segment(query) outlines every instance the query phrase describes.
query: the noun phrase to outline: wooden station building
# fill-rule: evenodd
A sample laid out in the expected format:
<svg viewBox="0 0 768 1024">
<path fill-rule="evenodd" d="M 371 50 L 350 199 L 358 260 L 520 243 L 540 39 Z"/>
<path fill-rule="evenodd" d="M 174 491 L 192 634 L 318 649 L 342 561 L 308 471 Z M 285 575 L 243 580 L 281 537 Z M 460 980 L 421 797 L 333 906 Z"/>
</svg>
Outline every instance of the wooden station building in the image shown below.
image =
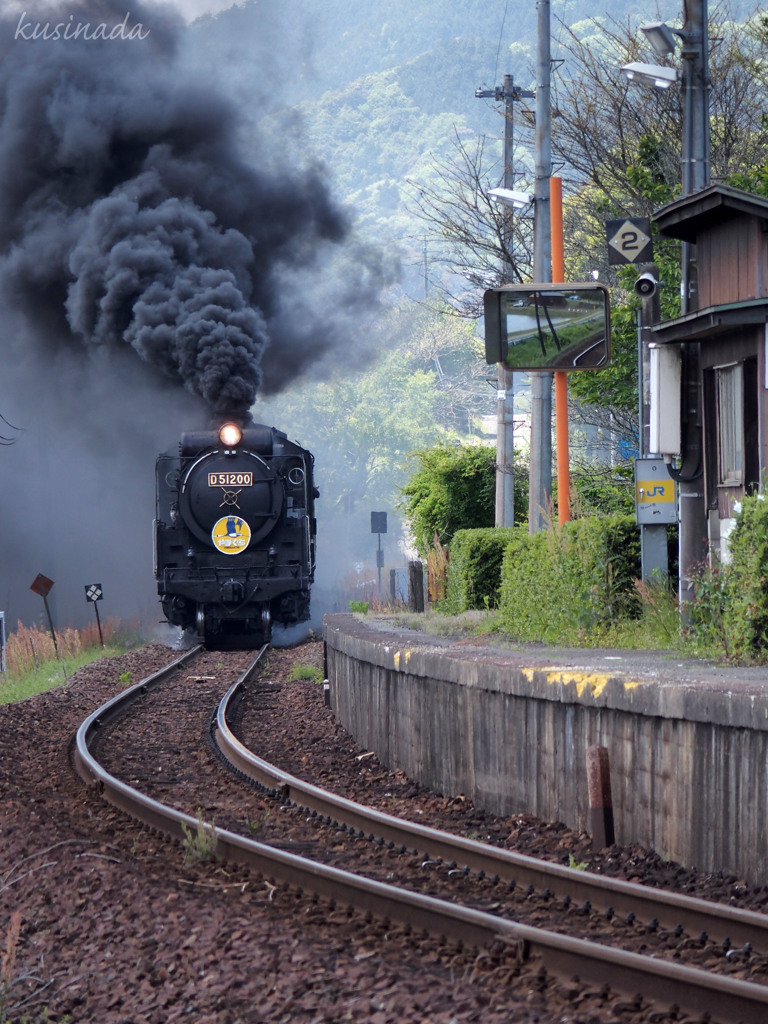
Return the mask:
<svg viewBox="0 0 768 1024">
<path fill-rule="evenodd" d="M 768 199 L 717 183 L 662 207 L 653 217 L 661 234 L 695 245 L 698 300 L 696 310 L 674 319 L 653 326 L 653 343 L 685 347 L 690 343 L 699 343 L 699 354 L 696 386 L 700 389 L 702 483 L 710 550 L 727 558 L 728 536 L 734 525 L 734 504 L 746 493 L 758 488 L 768 465 Z"/>
</svg>

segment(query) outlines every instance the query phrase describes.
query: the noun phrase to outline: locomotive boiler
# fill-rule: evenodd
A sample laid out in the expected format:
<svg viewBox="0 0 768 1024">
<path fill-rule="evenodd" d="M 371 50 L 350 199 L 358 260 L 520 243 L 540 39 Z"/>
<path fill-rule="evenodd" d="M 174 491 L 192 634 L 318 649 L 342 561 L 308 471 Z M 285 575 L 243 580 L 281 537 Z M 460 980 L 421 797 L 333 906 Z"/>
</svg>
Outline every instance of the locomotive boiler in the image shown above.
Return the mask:
<svg viewBox="0 0 768 1024">
<path fill-rule="evenodd" d="M 217 430 L 182 432 L 178 452 L 159 455 L 156 464 L 155 574 L 159 598 L 168 623 L 192 630 L 209 646 L 256 646 L 269 640 L 273 622 L 288 626 L 309 619 L 310 589 L 314 577 L 316 524 L 313 503 L 318 494 L 313 481 L 313 456 L 273 426 L 253 425 L 242 427 L 231 421 Z"/>
</svg>

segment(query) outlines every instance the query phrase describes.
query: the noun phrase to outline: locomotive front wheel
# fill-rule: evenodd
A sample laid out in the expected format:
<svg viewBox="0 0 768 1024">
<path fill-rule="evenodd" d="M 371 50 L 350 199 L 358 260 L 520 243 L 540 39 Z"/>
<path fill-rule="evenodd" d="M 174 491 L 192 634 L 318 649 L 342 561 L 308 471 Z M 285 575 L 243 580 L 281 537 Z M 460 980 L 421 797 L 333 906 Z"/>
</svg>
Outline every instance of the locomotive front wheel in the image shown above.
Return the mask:
<svg viewBox="0 0 768 1024">
<path fill-rule="evenodd" d="M 270 641 L 271 637 L 271 614 L 268 606 L 263 606 L 261 613 L 261 618 L 263 641 L 265 643 Z"/>
<path fill-rule="evenodd" d="M 206 632 L 206 622 L 205 611 L 203 607 L 199 606 L 196 613 L 196 630 L 199 637 L 205 640 Z"/>
</svg>

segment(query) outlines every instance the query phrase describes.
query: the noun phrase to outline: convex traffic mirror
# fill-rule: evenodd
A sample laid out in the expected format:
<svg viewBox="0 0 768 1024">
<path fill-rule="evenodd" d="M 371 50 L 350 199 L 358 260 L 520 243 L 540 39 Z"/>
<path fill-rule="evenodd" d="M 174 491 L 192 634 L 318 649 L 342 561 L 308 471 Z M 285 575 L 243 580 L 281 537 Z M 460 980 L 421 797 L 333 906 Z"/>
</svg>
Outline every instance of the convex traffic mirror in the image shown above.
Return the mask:
<svg viewBox="0 0 768 1024">
<path fill-rule="evenodd" d="M 605 286 L 594 284 L 534 284 L 512 285 L 486 291 L 484 297 L 485 339 L 486 362 L 502 363 L 512 371 L 568 371 L 603 368 L 610 362 L 610 317 L 608 291 Z"/>
</svg>

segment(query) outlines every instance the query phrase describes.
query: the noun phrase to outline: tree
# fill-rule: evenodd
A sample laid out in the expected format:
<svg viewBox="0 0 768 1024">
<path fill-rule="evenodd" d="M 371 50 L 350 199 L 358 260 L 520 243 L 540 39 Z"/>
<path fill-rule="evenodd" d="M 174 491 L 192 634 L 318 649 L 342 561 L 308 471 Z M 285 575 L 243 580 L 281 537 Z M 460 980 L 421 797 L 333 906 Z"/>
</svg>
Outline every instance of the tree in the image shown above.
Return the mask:
<svg viewBox="0 0 768 1024">
<path fill-rule="evenodd" d="M 259 403 L 252 412 L 257 419 L 277 425 L 312 451 L 316 459 L 316 478 L 322 494 L 317 510 L 324 536 L 333 530 L 344 535 L 349 558 L 362 558 L 370 546 L 369 514 L 370 510 L 395 510 L 401 486 L 407 481 L 407 457 L 415 450 L 457 441 L 470 433 L 479 434 L 478 418 L 494 406 L 494 394 L 485 381 L 486 366 L 479 358 L 479 343 L 472 324 L 413 303 L 403 303 L 382 321 L 375 340 L 377 356 L 364 370 L 334 366 L 335 376 L 329 381 L 316 380 Z M 389 533 L 397 535 L 399 516 L 390 523 Z"/>
<path fill-rule="evenodd" d="M 513 217 L 489 193 L 504 182 L 504 169 L 498 158 L 492 160 L 490 170 L 486 166 L 486 139 L 477 137 L 472 148 L 455 131 L 453 160 L 442 161 L 439 166 L 440 175 L 433 185 L 408 181 L 414 195 L 412 203 L 416 215 L 430 231 L 431 258 L 448 271 L 442 278 L 442 285 L 448 305 L 459 315 L 476 319 L 482 315 L 482 294 L 485 289 L 497 285 L 503 280 L 521 282 L 530 278 L 532 262 L 532 221 L 522 216 Z"/>
<path fill-rule="evenodd" d="M 667 59 L 648 55 L 649 47 L 635 25 L 605 16 L 567 25 L 561 23 L 560 43 L 563 60 L 553 78 L 553 154 L 568 167 L 570 197 L 566 213 L 569 270 L 575 280 L 597 267 L 603 280 L 609 280 L 603 222 L 619 216 L 651 216 L 654 210 L 679 194 L 683 114 L 681 89 L 645 89 L 628 83 L 619 68 L 635 60 L 679 64 L 679 53 Z M 727 2 L 710 11 L 710 65 L 711 177 L 721 181 L 741 170 L 765 163 L 768 155 L 765 91 L 755 87 L 755 68 L 761 68 L 766 44 L 757 15 L 745 25 L 734 22 Z"/>
<path fill-rule="evenodd" d="M 400 506 L 408 519 L 417 548 L 422 555 L 428 552 L 436 535 L 442 545 L 449 545 L 456 530 L 494 526 L 495 505 L 495 450 L 479 445 L 466 446 L 441 445 L 413 452 L 409 458 L 412 473 L 401 492 Z M 527 516 L 528 499 L 525 487 L 519 486 L 515 492 L 516 521 L 524 522 Z"/>
</svg>

